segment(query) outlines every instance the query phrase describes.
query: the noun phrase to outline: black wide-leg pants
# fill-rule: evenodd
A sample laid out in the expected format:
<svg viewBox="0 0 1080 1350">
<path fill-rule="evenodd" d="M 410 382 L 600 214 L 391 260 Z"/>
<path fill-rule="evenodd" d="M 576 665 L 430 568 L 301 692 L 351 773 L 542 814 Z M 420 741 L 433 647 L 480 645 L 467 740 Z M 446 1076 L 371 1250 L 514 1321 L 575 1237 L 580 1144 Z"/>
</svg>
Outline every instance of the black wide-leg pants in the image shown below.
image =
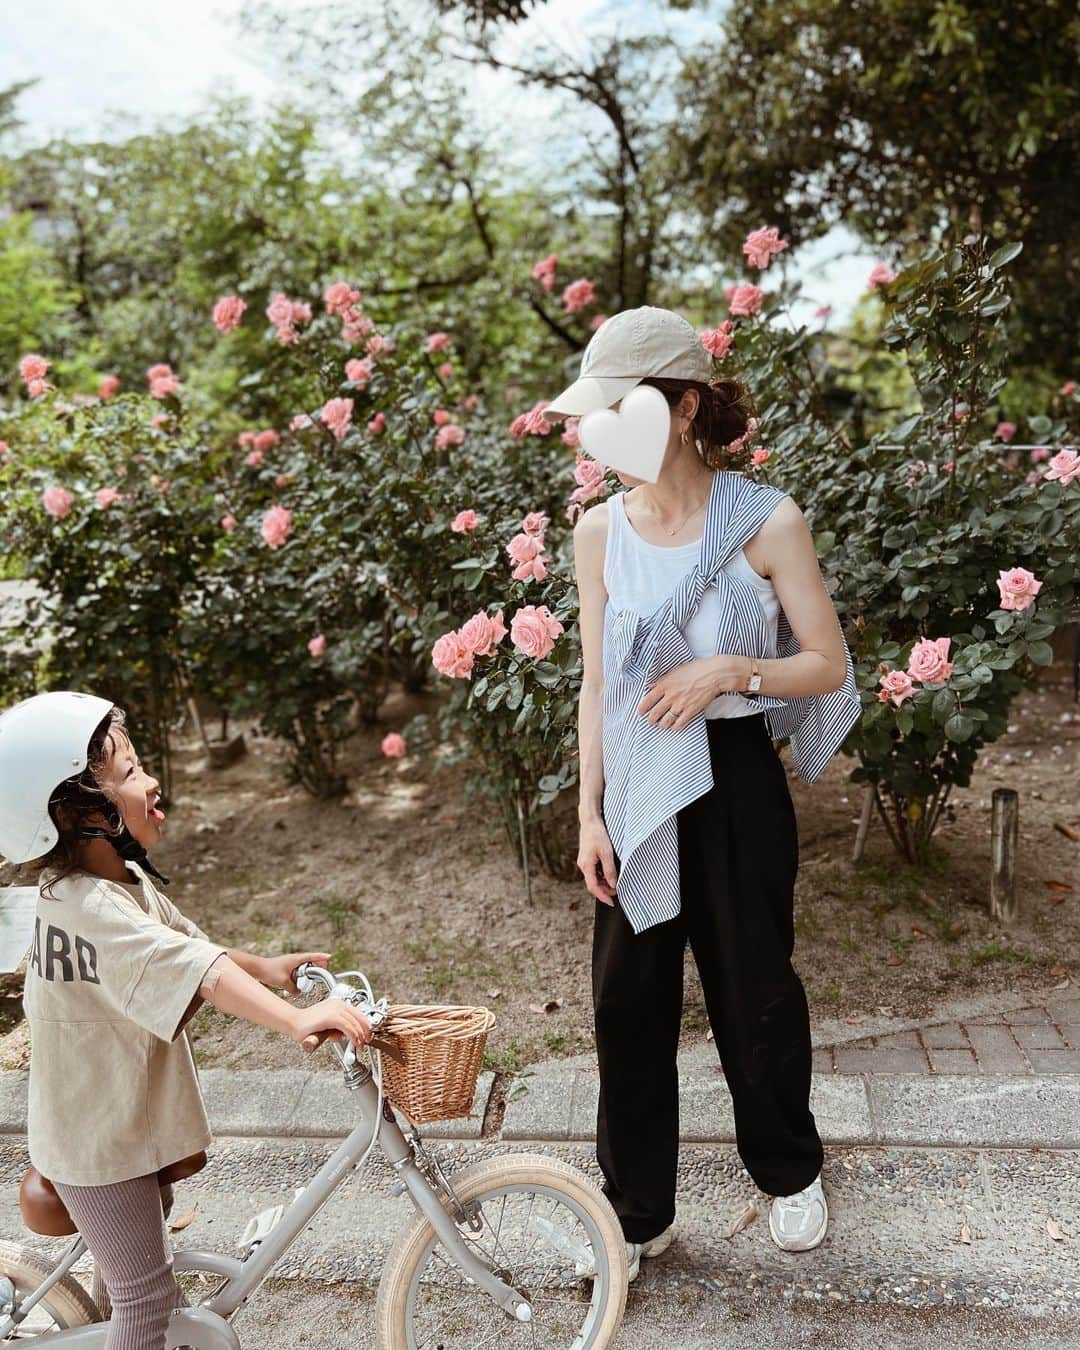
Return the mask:
<svg viewBox="0 0 1080 1350">
<path fill-rule="evenodd" d="M 770 1195 L 788 1195 L 807 1187 L 822 1167 L 823 1149 L 809 1104 L 812 1059 L 808 1004 L 803 986 L 791 963 L 794 943 L 794 885 L 798 864 L 797 824 L 784 767 L 770 739 L 763 714 L 707 720 L 714 788 L 677 813 L 681 900 L 681 914 L 636 935 L 620 907 L 596 902 L 592 970 L 600 1091 L 597 1127 L 597 1158 L 605 1179 L 604 1191 L 615 1208 L 628 1241 L 646 1243 L 674 1220 L 679 1131 L 677 1052 L 682 1011 L 684 951 L 688 941 L 700 975 L 710 1024 L 732 1099 L 739 1156 L 756 1184 Z"/>
</svg>

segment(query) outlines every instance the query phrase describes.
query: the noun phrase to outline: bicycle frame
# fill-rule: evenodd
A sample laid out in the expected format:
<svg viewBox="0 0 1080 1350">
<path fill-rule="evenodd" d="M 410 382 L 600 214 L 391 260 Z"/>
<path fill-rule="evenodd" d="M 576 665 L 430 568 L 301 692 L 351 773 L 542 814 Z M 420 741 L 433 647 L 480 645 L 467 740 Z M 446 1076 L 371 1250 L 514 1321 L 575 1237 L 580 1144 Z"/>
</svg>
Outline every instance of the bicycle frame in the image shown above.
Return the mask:
<svg viewBox="0 0 1080 1350">
<path fill-rule="evenodd" d="M 379 1095 L 369 1072 L 346 1068 L 346 1085 L 355 1093 L 361 1120 L 286 1210 L 275 1226 L 243 1260 L 195 1250 L 175 1253 L 174 1273 L 207 1273 L 224 1277 L 228 1281 L 204 1306 L 178 1308 L 170 1319 L 167 1347 L 191 1346 L 196 1350 L 241 1350 L 241 1344 L 229 1320 L 270 1275 L 277 1262 L 363 1158 L 374 1131 Z M 384 1102 L 378 1129 L 378 1142 L 385 1158 L 395 1170 L 418 1211 L 428 1219 L 450 1258 L 513 1319 L 531 1321 L 533 1311 L 526 1297 L 494 1275 L 489 1267 L 462 1238 L 452 1217 L 417 1164 L 413 1148 L 397 1124 L 389 1104 Z M 109 1327 L 105 1322 L 35 1338 L 74 1350 L 103 1350 Z M 31 1299 L 45 1292 L 47 1284 L 68 1272 L 86 1249 L 82 1240 L 73 1243 L 58 1266 Z M 0 1336 L 13 1329 L 0 1324 Z"/>
</svg>

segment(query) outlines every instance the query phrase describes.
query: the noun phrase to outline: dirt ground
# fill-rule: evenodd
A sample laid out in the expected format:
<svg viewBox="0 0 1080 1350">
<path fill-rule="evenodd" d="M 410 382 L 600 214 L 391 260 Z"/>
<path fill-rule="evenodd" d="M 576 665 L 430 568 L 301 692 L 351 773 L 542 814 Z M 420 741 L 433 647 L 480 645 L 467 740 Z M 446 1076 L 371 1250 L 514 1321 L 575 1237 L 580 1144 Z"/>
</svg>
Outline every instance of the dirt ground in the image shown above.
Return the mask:
<svg viewBox="0 0 1080 1350">
<path fill-rule="evenodd" d="M 346 749 L 352 792 L 340 802 L 323 803 L 283 784 L 279 746 L 248 734 L 249 755 L 223 770 L 209 770 L 199 741 L 181 741 L 165 840 L 155 856 L 175 903 L 221 943 L 264 953 L 300 949 L 333 951 L 335 969 L 362 967 L 376 990 L 396 1002 L 485 1004 L 498 1013 L 486 1056 L 490 1067 L 508 1071 L 537 1059 L 578 1054 L 592 1049 L 589 961 L 593 902 L 580 882 L 533 876 L 533 904 L 527 904 L 523 876 L 500 825 L 463 794 L 461 770 L 381 756 L 380 738 L 405 720 L 405 705 L 391 699 L 378 726 L 354 737 Z M 1062 642 L 1059 658 L 1015 705 L 1008 735 L 985 752 L 972 789 L 953 791 L 958 820 L 939 826 L 932 866 L 919 873 L 897 858 L 879 821 L 872 823 L 864 861 L 850 862 L 862 788 L 844 786 L 854 762 L 837 756 L 813 788 L 795 777 L 784 749 L 800 830 L 796 958 L 815 1020 L 857 1019 L 866 1014 L 922 1020 L 947 1009 L 951 1000 L 1080 981 L 1080 843 L 1054 825 L 1080 836 L 1080 714 Z M 309 1065 L 291 1042 L 204 1008 L 193 1027 L 200 1064 L 249 1068 Z M 990 795 L 996 786 L 1014 787 L 1020 796 L 1019 921 L 1006 929 L 989 918 Z M 0 1002 L 0 1066 L 21 1067 L 29 1057 L 17 982 L 9 979 Z M 697 975 L 688 957 L 683 1043 L 703 1041 L 708 1029 Z"/>
</svg>

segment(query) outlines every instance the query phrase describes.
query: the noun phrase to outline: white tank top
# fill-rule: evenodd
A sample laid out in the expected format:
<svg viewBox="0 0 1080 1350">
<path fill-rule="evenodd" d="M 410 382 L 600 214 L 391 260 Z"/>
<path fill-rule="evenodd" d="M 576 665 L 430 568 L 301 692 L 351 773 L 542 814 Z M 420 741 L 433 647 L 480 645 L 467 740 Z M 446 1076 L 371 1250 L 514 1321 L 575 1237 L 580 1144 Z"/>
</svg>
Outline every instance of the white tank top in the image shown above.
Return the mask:
<svg viewBox="0 0 1080 1350">
<path fill-rule="evenodd" d="M 637 533 L 626 515 L 622 491 L 608 498 L 608 528 L 603 575 L 609 600 L 618 609 L 631 608 L 645 616 L 652 613 L 671 596 L 680 580 L 697 564 L 702 540 L 675 546 L 653 545 Z M 695 659 L 715 656 L 720 619 L 719 593 L 715 583 L 707 587 L 698 608 L 682 630 Z M 724 565 L 724 571 L 753 586 L 764 611 L 769 635 L 769 655 L 776 653 L 779 601 L 771 581 L 755 572 L 742 549 Z M 742 716 L 765 711 L 739 694 L 717 696 L 703 711 L 706 718 Z"/>
</svg>

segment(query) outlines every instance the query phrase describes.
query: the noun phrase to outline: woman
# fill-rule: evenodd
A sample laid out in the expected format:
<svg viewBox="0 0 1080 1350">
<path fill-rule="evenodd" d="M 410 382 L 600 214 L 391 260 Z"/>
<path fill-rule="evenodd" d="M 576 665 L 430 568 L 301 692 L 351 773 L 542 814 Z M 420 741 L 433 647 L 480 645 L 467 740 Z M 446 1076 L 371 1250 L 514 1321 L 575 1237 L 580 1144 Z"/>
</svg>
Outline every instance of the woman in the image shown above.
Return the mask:
<svg viewBox="0 0 1080 1350">
<path fill-rule="evenodd" d="M 678 1144 L 678 1051 L 685 946 L 690 943 L 733 1104 L 738 1151 L 753 1180 L 772 1197 L 771 1236 L 785 1250 L 810 1250 L 826 1235 L 827 1207 L 821 1184 L 822 1147 L 810 1106 L 811 1044 L 806 993 L 791 964 L 798 837 L 787 777 L 772 741 L 789 735 L 797 771 L 813 782 L 860 714 L 853 671 L 806 521 L 789 495 L 745 476 L 748 410 L 743 390 L 731 379 L 711 383 L 711 361 L 689 323 L 671 311 L 646 306 L 612 316 L 599 328 L 582 358 L 581 377 L 544 409 L 548 419 L 615 406 L 640 382 L 659 388 L 672 412 L 666 450 L 656 483 L 617 473 L 630 489 L 585 512 L 574 531 L 584 675 L 578 711 L 581 769 L 579 866 L 596 901 L 593 947 L 593 992 L 600 1079 L 596 1150 L 607 1194 L 621 1219 L 634 1279 L 642 1256 L 658 1256 L 672 1241 Z"/>
</svg>

